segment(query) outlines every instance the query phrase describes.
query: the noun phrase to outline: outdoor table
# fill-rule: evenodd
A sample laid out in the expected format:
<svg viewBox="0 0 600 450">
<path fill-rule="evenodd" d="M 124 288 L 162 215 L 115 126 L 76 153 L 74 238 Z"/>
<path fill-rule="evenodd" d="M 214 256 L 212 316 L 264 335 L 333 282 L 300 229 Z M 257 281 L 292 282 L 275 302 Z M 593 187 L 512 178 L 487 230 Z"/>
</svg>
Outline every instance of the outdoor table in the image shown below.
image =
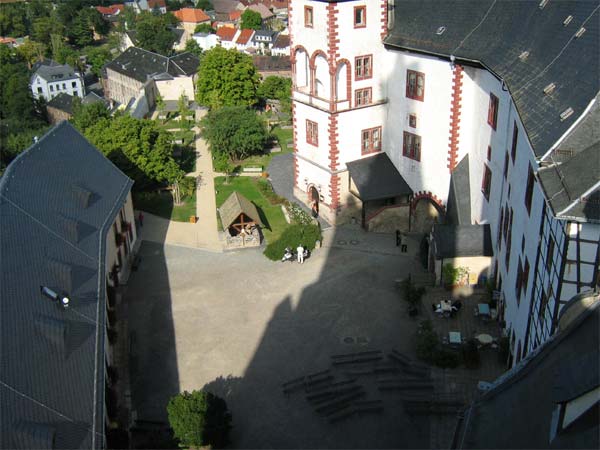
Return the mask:
<svg viewBox="0 0 600 450">
<path fill-rule="evenodd" d="M 451 344 L 458 345 L 462 344 L 462 337 L 460 332 L 450 331 L 449 334 L 449 343 Z"/>
<path fill-rule="evenodd" d="M 493 342 L 493 338 L 491 335 L 487 334 L 480 334 L 475 337 L 482 345 L 488 345 L 492 343 Z"/>
<path fill-rule="evenodd" d="M 448 313 L 452 312 L 452 305 L 450 300 L 446 301 L 442 300 L 440 303 L 440 305 L 442 312 L 448 312 Z"/>
<path fill-rule="evenodd" d="M 486 316 L 490 317 L 490 309 L 488 304 L 486 303 L 479 303 L 478 306 L 478 311 L 479 315 Z"/>
</svg>

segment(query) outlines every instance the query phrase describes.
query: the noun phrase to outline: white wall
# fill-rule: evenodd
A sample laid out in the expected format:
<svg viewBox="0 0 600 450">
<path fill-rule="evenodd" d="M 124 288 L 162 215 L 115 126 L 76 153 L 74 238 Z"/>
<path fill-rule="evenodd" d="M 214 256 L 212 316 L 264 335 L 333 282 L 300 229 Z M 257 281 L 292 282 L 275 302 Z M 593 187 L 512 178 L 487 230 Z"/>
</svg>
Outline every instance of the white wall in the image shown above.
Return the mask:
<svg viewBox="0 0 600 450">
<path fill-rule="evenodd" d="M 450 110 L 452 94 L 452 70 L 448 62 L 425 56 L 414 55 L 402 52 L 391 51 L 386 53 L 386 69 L 387 91 L 389 99 L 386 124 L 383 131 L 384 147 L 391 160 L 414 191 L 430 191 L 445 202 L 447 201 L 450 176 L 447 166 L 448 154 L 448 141 L 450 126 Z M 406 97 L 406 78 L 408 69 L 425 73 L 424 101 L 414 100 Z M 403 131 L 411 132 L 421 137 L 421 162 L 403 156 Z M 417 114 L 417 128 L 410 128 L 408 122 L 409 114 Z"/>
<path fill-rule="evenodd" d="M 38 75 L 33 75 L 31 87 L 32 93 L 34 98 L 44 97 L 48 101 L 60 94 L 65 93 L 72 96 L 77 96 L 81 98 L 85 97 L 85 90 L 83 82 L 80 76 L 77 73 L 77 78 L 65 79 L 49 82 Z"/>
<path fill-rule="evenodd" d="M 190 101 L 194 99 L 194 86 L 193 77 L 185 77 L 177 77 L 171 80 L 155 80 L 156 86 L 163 100 L 178 100 L 183 93 Z"/>
</svg>

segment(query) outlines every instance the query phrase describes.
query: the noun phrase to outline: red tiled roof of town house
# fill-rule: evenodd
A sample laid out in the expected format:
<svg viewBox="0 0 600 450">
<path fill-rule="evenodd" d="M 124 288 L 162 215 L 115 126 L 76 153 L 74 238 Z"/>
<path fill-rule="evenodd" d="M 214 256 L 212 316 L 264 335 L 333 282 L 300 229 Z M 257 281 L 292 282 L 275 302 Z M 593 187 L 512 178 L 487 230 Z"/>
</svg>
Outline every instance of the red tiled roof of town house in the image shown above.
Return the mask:
<svg viewBox="0 0 600 450">
<path fill-rule="evenodd" d="M 244 45 L 248 43 L 254 33 L 254 29 L 242 29 L 236 41 L 237 44 L 240 44 Z"/>
<path fill-rule="evenodd" d="M 172 13 L 182 22 L 195 23 L 201 23 L 205 22 L 210 21 L 210 17 L 201 9 L 191 8 L 183 8 Z"/>
<path fill-rule="evenodd" d="M 230 27 L 222 27 L 217 30 L 217 35 L 221 40 L 222 41 L 232 41 L 237 31 L 237 29 Z"/>
<path fill-rule="evenodd" d="M 13 44 L 17 42 L 15 38 L 9 37 L 0 37 L 0 44 Z"/>
<path fill-rule="evenodd" d="M 109 7 L 97 6 L 95 8 L 100 14 L 105 15 L 114 15 L 118 13 L 120 11 L 124 9 L 124 5 L 113 5 Z M 121 8 L 117 7 L 120 6 Z"/>
<path fill-rule="evenodd" d="M 147 0 L 148 6 L 151 10 L 157 7 L 160 8 L 166 8 L 166 4 L 165 0 Z"/>
<path fill-rule="evenodd" d="M 242 11 L 238 10 L 236 10 L 229 13 L 229 19 L 233 21 L 239 20 L 241 17 Z"/>
</svg>

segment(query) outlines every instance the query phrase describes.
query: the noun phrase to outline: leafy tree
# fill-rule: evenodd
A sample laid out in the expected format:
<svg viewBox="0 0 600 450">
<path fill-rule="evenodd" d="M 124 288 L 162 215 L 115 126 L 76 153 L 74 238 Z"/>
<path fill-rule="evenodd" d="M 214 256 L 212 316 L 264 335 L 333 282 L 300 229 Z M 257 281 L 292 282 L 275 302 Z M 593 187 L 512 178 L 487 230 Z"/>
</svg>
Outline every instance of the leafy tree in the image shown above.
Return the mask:
<svg viewBox="0 0 600 450">
<path fill-rule="evenodd" d="M 23 59 L 27 64 L 30 70 L 32 66 L 35 62 L 42 60 L 48 48 L 42 43 L 27 39 L 23 44 L 17 47 L 16 51 Z"/>
<path fill-rule="evenodd" d="M 174 432 L 175 437 L 180 441 L 180 445 L 186 447 L 195 447 L 210 446 L 214 448 L 224 448 L 228 442 L 228 434 L 231 428 L 231 415 L 224 400 L 208 392 L 199 391 L 185 392 L 172 397 L 167 406 L 169 422 Z"/>
<path fill-rule="evenodd" d="M 198 25 L 195 28 L 194 32 L 197 33 L 204 33 L 215 34 L 216 30 L 208 23 L 202 23 Z"/>
<path fill-rule="evenodd" d="M 173 45 L 177 38 L 175 34 L 170 28 L 172 14 L 158 15 L 154 15 L 148 11 L 143 11 L 137 16 L 136 25 L 136 34 L 138 41 L 138 45 L 146 50 L 158 53 L 164 55 L 171 55 Z"/>
<path fill-rule="evenodd" d="M 225 184 L 228 184 L 231 173 L 234 171 L 235 167 L 230 158 L 228 154 L 224 153 L 215 153 L 213 156 L 213 167 L 216 172 L 220 172 L 225 173 L 226 177 Z"/>
<path fill-rule="evenodd" d="M 262 27 L 262 19 L 261 14 L 257 12 L 249 9 L 246 9 L 241 15 L 241 23 L 240 25 L 241 29 L 249 29 L 260 30 Z"/>
<path fill-rule="evenodd" d="M 189 52 L 195 55 L 200 58 L 203 54 L 203 50 L 202 49 L 194 39 L 187 39 L 184 51 Z"/>
<path fill-rule="evenodd" d="M 93 40 L 93 31 L 89 24 L 87 19 L 84 14 L 78 14 L 71 22 L 67 32 L 70 43 L 75 45 L 79 47 L 84 47 L 92 44 Z"/>
<path fill-rule="evenodd" d="M 196 3 L 196 7 L 205 10 L 213 10 L 214 8 L 211 1 L 209 0 L 198 0 Z"/>
<path fill-rule="evenodd" d="M 179 181 L 183 178 L 184 174 L 172 157 L 171 140 L 169 133 L 159 128 L 155 122 L 147 120 L 139 120 L 126 115 L 122 115 L 110 119 L 106 118 L 101 119 L 89 127 L 83 130 L 85 136 L 105 154 L 118 167 L 131 178 L 135 180 L 138 187 L 146 185 L 150 182 L 167 182 L 176 190 Z"/>
<path fill-rule="evenodd" d="M 196 100 L 201 104 L 214 108 L 239 105 L 252 106 L 257 102 L 257 89 L 259 85 L 259 76 L 250 56 L 239 52 L 234 49 L 227 50 L 218 46 L 205 52 L 199 70 L 196 93 Z"/>
<path fill-rule="evenodd" d="M 203 133 L 211 148 L 212 154 L 223 153 L 232 158 L 242 159 L 262 151 L 268 138 L 268 134 L 264 122 L 254 111 L 242 106 L 226 107 L 210 111 L 202 120 Z"/>
<path fill-rule="evenodd" d="M 39 17 L 34 20 L 32 24 L 31 37 L 34 41 L 48 43 L 46 42 L 50 42 L 50 37 L 52 34 L 61 35 L 64 33 L 64 27 L 61 23 L 57 21 L 54 13 L 54 17 L 50 16 L 44 17 Z"/>
<path fill-rule="evenodd" d="M 124 20 L 125 29 L 130 30 L 136 29 L 135 28 L 136 18 L 136 14 L 134 9 L 133 8 L 129 6 L 125 6 L 125 7 L 122 13 Z"/>
<path fill-rule="evenodd" d="M 157 95 L 155 99 L 156 109 L 159 113 L 159 115 L 163 115 L 161 113 L 163 112 L 166 105 L 166 104 L 163 98 L 160 94 L 161 93 L 157 93 Z M 164 123 L 164 119 L 160 122 Z"/>
<path fill-rule="evenodd" d="M 291 79 L 277 76 L 267 76 L 262 82 L 258 89 L 257 93 L 260 97 L 264 98 L 282 100 L 289 100 L 291 96 Z"/>
<path fill-rule="evenodd" d="M 87 63 L 91 65 L 91 69 L 99 78 L 101 75 L 103 66 L 112 59 L 111 52 L 107 46 L 101 46 L 99 47 L 90 47 L 83 49 L 83 53 L 86 55 L 86 59 Z"/>
<path fill-rule="evenodd" d="M 81 103 L 73 108 L 73 115 L 70 121 L 83 133 L 89 128 L 101 121 L 105 119 L 110 119 L 110 113 L 103 102 L 94 102 L 96 103 L 82 104 Z"/>
<path fill-rule="evenodd" d="M 191 111 L 188 106 L 189 101 L 187 97 L 182 93 L 178 100 L 178 111 L 180 119 L 180 123 L 183 128 L 187 130 L 191 129 L 191 122 L 189 118 Z"/>
</svg>

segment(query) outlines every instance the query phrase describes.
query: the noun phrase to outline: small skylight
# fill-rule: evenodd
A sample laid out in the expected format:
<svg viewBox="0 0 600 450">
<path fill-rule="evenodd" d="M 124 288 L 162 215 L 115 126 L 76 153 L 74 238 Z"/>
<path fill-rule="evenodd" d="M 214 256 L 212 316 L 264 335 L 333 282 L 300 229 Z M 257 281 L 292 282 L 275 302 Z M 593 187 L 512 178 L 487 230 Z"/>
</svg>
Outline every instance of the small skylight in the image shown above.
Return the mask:
<svg viewBox="0 0 600 450">
<path fill-rule="evenodd" d="M 519 55 L 519 59 L 522 61 L 525 61 L 528 57 L 530 53 L 528 52 L 530 51 L 524 51 Z"/>
<path fill-rule="evenodd" d="M 573 17 L 574 16 L 570 15 L 569 16 L 568 15 L 564 21 L 563 20 L 563 25 L 565 26 L 570 25 L 568 24 L 572 21 Z"/>
<path fill-rule="evenodd" d="M 570 107 L 569 107 L 560 114 L 561 121 L 563 121 L 570 117 L 574 112 L 574 110 Z"/>
<path fill-rule="evenodd" d="M 540 9 L 543 9 L 547 4 L 549 0 L 541 0 L 541 1 L 538 6 L 539 6 Z"/>
<path fill-rule="evenodd" d="M 446 31 L 446 27 L 445 26 L 441 26 L 437 29 L 436 34 L 437 35 L 441 35 Z"/>
<path fill-rule="evenodd" d="M 575 35 L 576 38 L 580 38 L 585 32 L 587 30 L 583 27 L 581 27 L 577 32 Z"/>
<path fill-rule="evenodd" d="M 543 90 L 544 94 L 548 95 L 555 91 L 556 86 L 555 83 L 549 83 Z"/>
</svg>

